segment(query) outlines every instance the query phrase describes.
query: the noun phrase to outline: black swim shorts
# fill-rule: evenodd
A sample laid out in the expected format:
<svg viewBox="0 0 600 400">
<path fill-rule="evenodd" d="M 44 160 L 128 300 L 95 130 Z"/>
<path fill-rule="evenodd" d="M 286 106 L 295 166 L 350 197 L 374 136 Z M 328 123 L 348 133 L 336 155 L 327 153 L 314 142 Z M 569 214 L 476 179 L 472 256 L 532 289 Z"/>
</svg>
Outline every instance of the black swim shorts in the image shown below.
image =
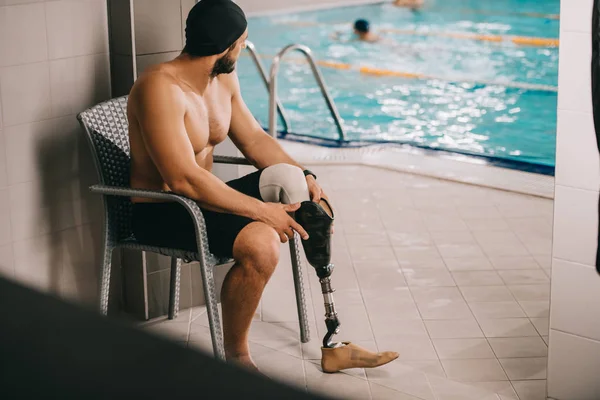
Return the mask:
<svg viewBox="0 0 600 400">
<path fill-rule="evenodd" d="M 163 202 L 159 203 L 133 203 L 133 217 L 132 226 L 135 237 L 144 244 L 154 246 L 180 249 L 193 252 L 197 252 L 196 236 L 192 218 L 184 207 L 178 203 L 170 202 Z M 233 254 L 233 247 L 235 240 L 242 229 L 254 220 L 238 215 L 223 213 L 202 209 L 206 224 L 210 252 L 216 256 L 232 258 Z M 262 169 L 243 177 L 227 182 L 228 186 L 242 193 L 263 201 L 260 193 L 259 182 Z"/>
</svg>

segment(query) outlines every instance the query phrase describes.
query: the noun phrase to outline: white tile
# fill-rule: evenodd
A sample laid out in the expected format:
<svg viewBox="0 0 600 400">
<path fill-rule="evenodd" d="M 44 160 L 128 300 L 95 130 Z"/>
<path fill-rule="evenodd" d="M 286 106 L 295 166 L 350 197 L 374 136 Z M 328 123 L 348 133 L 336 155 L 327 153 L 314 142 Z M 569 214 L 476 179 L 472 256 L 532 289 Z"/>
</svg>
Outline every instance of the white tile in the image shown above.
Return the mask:
<svg viewBox="0 0 600 400">
<path fill-rule="evenodd" d="M 458 286 L 495 286 L 504 285 L 502 280 L 496 271 L 468 271 L 466 272 L 453 272 L 452 275 Z"/>
<path fill-rule="evenodd" d="M 460 258 L 445 258 L 444 261 L 448 269 L 453 272 L 460 271 L 490 270 L 493 269 L 492 265 L 488 259 L 484 257 L 462 257 Z"/>
<path fill-rule="evenodd" d="M 533 269 L 540 268 L 540 266 L 534 257 L 523 256 L 525 257 L 490 257 L 489 259 L 491 263 L 496 270 L 506 270 L 527 269 L 531 270 Z"/>
<path fill-rule="evenodd" d="M 12 244 L 8 244 L 0 246 L 0 273 L 3 277 L 13 279 L 14 277 L 14 261 Z"/>
<path fill-rule="evenodd" d="M 134 0 L 135 18 L 135 31 L 137 51 L 138 54 L 146 54 L 181 50 L 183 47 L 181 35 L 181 27 L 182 23 L 181 6 L 180 2 L 173 1 L 153 0 Z"/>
<path fill-rule="evenodd" d="M 371 318 L 371 324 L 375 338 L 380 339 L 385 339 L 394 336 L 403 336 L 428 337 L 428 334 L 423 321 L 419 319 L 410 320 L 396 319 L 391 315 L 387 318 Z"/>
<path fill-rule="evenodd" d="M 525 337 L 503 338 L 488 338 L 489 342 L 498 358 L 511 358 L 534 357 L 543 357 L 547 356 L 547 347 L 542 338 L 538 336 L 536 337 Z"/>
<path fill-rule="evenodd" d="M 0 190 L 0 245 L 4 245 L 10 243 L 12 240 L 11 217 L 10 210 L 10 204 L 9 189 L 4 188 Z"/>
<path fill-rule="evenodd" d="M 580 190 L 557 185 L 555 191 L 555 220 L 553 257 L 586 265 L 595 265 L 598 232 L 598 192 Z"/>
<path fill-rule="evenodd" d="M 510 380 L 529 380 L 546 379 L 547 361 L 547 357 L 542 357 L 540 358 L 502 358 L 499 359 Z"/>
<path fill-rule="evenodd" d="M 439 339 L 446 338 L 450 339 L 455 338 L 479 338 L 484 337 L 479 325 L 475 319 L 466 319 L 464 320 L 432 320 L 424 321 L 430 336 L 433 339 Z"/>
<path fill-rule="evenodd" d="M 458 211 L 462 218 L 467 219 L 493 219 L 502 218 L 496 207 L 492 205 L 488 206 L 464 206 L 458 207 Z"/>
<path fill-rule="evenodd" d="M 444 259 L 451 258 L 460 257 L 464 258 L 468 257 L 475 258 L 481 258 L 485 257 L 481 249 L 478 245 L 474 244 L 448 244 L 446 245 L 438 245 L 438 249 L 440 253 Z"/>
<path fill-rule="evenodd" d="M 519 301 L 519 304 L 525 312 L 528 317 L 533 318 L 548 318 L 549 314 L 549 301 Z"/>
<path fill-rule="evenodd" d="M 600 369 L 600 342 L 595 341 L 557 331 L 551 330 L 548 370 L 548 396 L 557 399 L 595 399 L 600 397 L 600 382 L 597 373 Z"/>
<path fill-rule="evenodd" d="M 0 8 L 0 67 L 12 65 L 17 65 L 47 60 L 48 54 L 46 35 L 46 28 L 44 4 L 28 4 L 19 6 L 5 7 Z"/>
<path fill-rule="evenodd" d="M 474 338 L 470 339 L 433 339 L 433 343 L 435 347 L 440 360 L 449 359 L 489 359 L 495 357 L 493 351 L 485 338 Z"/>
<path fill-rule="evenodd" d="M 475 239 L 471 232 L 465 231 L 458 232 L 450 231 L 435 231 L 431 232 L 431 236 L 436 245 L 462 244 L 477 244 Z"/>
<path fill-rule="evenodd" d="M 77 186 L 79 155 L 79 141 L 81 133 L 77 120 L 71 116 L 6 128 L 5 135 L 7 154 L 8 182 L 12 185 L 26 182 L 35 181 L 39 184 L 53 184 L 52 189 L 45 189 L 41 192 L 47 192 L 58 189 L 63 189 L 71 185 Z M 50 192 L 45 194 L 51 196 Z"/>
<path fill-rule="evenodd" d="M 491 319 L 480 318 L 478 321 L 486 337 L 492 338 L 499 337 L 534 337 L 539 335 L 535 328 L 529 320 L 528 318 L 513 318 Z"/>
<path fill-rule="evenodd" d="M 350 234 L 345 235 L 346 242 L 351 251 L 353 247 L 367 247 L 388 246 L 390 245 L 387 234 L 383 232 L 379 234 L 370 235 Z"/>
<path fill-rule="evenodd" d="M 468 227 L 462 219 L 458 217 L 447 216 L 443 215 L 425 215 L 425 223 L 427 227 L 431 232 L 440 231 L 468 231 Z"/>
<path fill-rule="evenodd" d="M 321 371 L 321 367 L 310 361 L 304 361 L 304 368 L 306 372 L 306 386 L 309 392 L 330 396 L 334 395 L 346 399 L 371 399 L 368 381 L 354 377 L 344 373 L 334 374 L 325 374 Z M 278 367 L 278 364 L 273 364 L 271 368 L 275 372 Z M 301 372 L 303 367 L 294 366 Z M 280 373 L 272 376 L 278 376 L 282 372 L 278 371 Z"/>
<path fill-rule="evenodd" d="M 517 301 L 540 301 L 544 300 L 549 301 L 550 299 L 550 284 L 543 284 L 541 285 L 512 285 L 508 287 Z"/>
<path fill-rule="evenodd" d="M 498 273 L 504 282 L 508 285 L 533 285 L 538 284 L 549 283 L 549 279 L 543 271 L 539 269 L 534 270 L 506 270 L 498 271 Z"/>
<path fill-rule="evenodd" d="M 467 302 L 486 302 L 509 301 L 514 300 L 513 296 L 509 290 L 504 286 L 462 286 L 460 289 Z"/>
<path fill-rule="evenodd" d="M 495 218 L 489 219 L 479 219 L 467 220 L 465 221 L 469 229 L 474 232 L 481 231 L 506 231 L 510 230 L 508 223 L 503 219 Z"/>
<path fill-rule="evenodd" d="M 531 380 L 529 381 L 513 381 L 512 383 L 518 395 L 520 400 L 546 400 L 546 380 Z"/>
<path fill-rule="evenodd" d="M 600 299 L 600 277 L 595 268 L 559 260 L 555 260 L 553 269 L 551 315 L 551 328 L 600 341 L 600 321 L 594 318 L 589 318 L 585 310 L 591 309 Z"/>
<path fill-rule="evenodd" d="M 508 301 L 504 302 L 496 302 L 474 303 L 468 303 L 473 313 L 478 320 L 483 319 L 510 318 L 518 318 L 525 317 L 525 314 L 517 302 L 513 301 Z"/>
<path fill-rule="evenodd" d="M 418 270 L 416 269 L 412 270 L 404 269 L 403 271 L 406 279 L 409 286 L 431 286 L 435 287 L 440 286 L 455 286 L 455 283 L 452 277 L 448 271 L 435 269 L 422 269 Z"/>
<path fill-rule="evenodd" d="M 559 85 L 558 100 L 558 108 L 565 110 L 572 110 L 584 112 L 592 112 L 591 93 L 591 75 L 590 71 L 591 67 L 590 61 L 592 48 L 591 43 L 591 36 L 585 33 L 565 32 L 561 32 L 560 41 L 559 74 L 558 81 Z"/>
<path fill-rule="evenodd" d="M 31 3 L 37 3 L 45 1 L 46 0 L 0 0 L 0 6 L 17 5 Z"/>
<path fill-rule="evenodd" d="M 96 225 L 82 225 L 64 230 L 58 233 L 61 237 L 61 241 L 63 250 L 63 261 L 62 280 L 64 284 L 76 283 L 84 281 L 96 284 L 99 275 L 100 257 L 102 249 L 100 240 L 102 233 L 102 226 L 98 224 Z"/>
<path fill-rule="evenodd" d="M 349 249 L 352 259 L 356 261 L 363 262 L 367 261 L 394 260 L 396 259 L 393 249 L 391 247 L 381 246 L 366 246 L 360 247 L 354 246 L 350 246 Z"/>
<path fill-rule="evenodd" d="M 570 0 L 561 2 L 560 15 L 560 28 L 561 32 L 581 32 L 590 33 L 592 25 L 591 23 L 592 19 L 593 0 Z"/>
<path fill-rule="evenodd" d="M 460 299 L 453 300 L 441 299 L 437 299 L 429 302 L 422 302 L 416 303 L 421 315 L 424 320 L 460 319 L 467 319 L 472 318 L 472 313 L 464 300 Z"/>
<path fill-rule="evenodd" d="M 518 397 L 510 381 L 492 381 L 488 382 L 475 382 L 469 383 L 473 386 L 484 389 L 497 394 L 501 400 L 518 400 Z"/>
<path fill-rule="evenodd" d="M 368 380 L 372 383 L 383 386 L 423 399 L 433 399 L 435 398 L 430 387 L 427 374 L 418 370 L 413 369 L 401 362 L 396 361 L 380 367 L 366 370 Z M 378 398 L 373 396 L 374 399 Z"/>
<path fill-rule="evenodd" d="M 4 134 L 2 130 L 2 115 L 1 104 L 0 106 L 0 188 L 5 188 L 8 184 L 7 164 L 6 159 L 6 142 L 4 138 Z"/>
<path fill-rule="evenodd" d="M 474 233 L 477 240 L 484 252 L 490 257 L 501 256 L 528 256 L 529 254 L 527 250 L 515 234 L 508 231 L 483 231 Z"/>
<path fill-rule="evenodd" d="M 395 247 L 429 246 L 433 246 L 433 241 L 430 234 L 426 232 L 388 232 L 389 242 Z"/>
<path fill-rule="evenodd" d="M 436 395 L 438 400 L 498 400 L 498 395 L 487 387 L 481 387 L 477 385 L 480 382 L 469 382 L 468 384 L 454 381 L 449 379 L 445 379 L 434 377 L 430 378 L 432 387 Z M 509 386 L 509 382 L 505 381 Z M 496 383 L 500 383 L 497 380 Z"/>
<path fill-rule="evenodd" d="M 13 67 L 7 67 L 0 69 L 0 83 L 1 99 L 3 106 L 3 121 L 5 129 L 9 126 L 25 123 L 39 121 L 50 117 L 51 113 L 50 100 L 50 91 L 49 66 L 47 62 L 30 64 Z"/>
<path fill-rule="evenodd" d="M 45 3 L 48 32 L 49 55 L 51 60 L 92 54 L 108 53 L 108 34 L 106 2 L 101 0 L 62 0 Z"/>
<path fill-rule="evenodd" d="M 76 114 L 110 97 L 110 78 L 108 53 L 56 60 L 50 62 L 52 113 L 54 117 Z"/>
<path fill-rule="evenodd" d="M 380 352 L 381 351 L 395 351 L 399 353 L 399 360 L 437 360 L 438 358 L 430 339 L 425 337 L 405 336 L 396 336 L 394 337 L 381 339 L 376 337 L 376 341 Z"/>
<path fill-rule="evenodd" d="M 565 110 L 558 110 L 556 156 L 556 184 L 566 186 L 596 191 L 600 186 L 600 160 L 598 152 L 592 114 Z"/>
<path fill-rule="evenodd" d="M 14 242 L 13 246 L 15 269 L 15 277 L 19 282 L 40 290 L 57 294 L 60 289 L 60 280 L 62 272 L 63 261 L 62 260 L 63 254 L 60 241 L 60 236 L 56 235 L 45 235 L 22 241 Z"/>
<path fill-rule="evenodd" d="M 420 400 L 420 398 L 403 393 L 398 391 L 394 389 L 388 388 L 375 383 L 370 383 L 370 387 L 371 393 L 373 399 L 382 400 Z"/>
<path fill-rule="evenodd" d="M 549 318 L 531 318 L 531 321 L 534 325 L 538 332 L 542 337 L 544 336 L 548 336 L 549 334 Z"/>
<path fill-rule="evenodd" d="M 450 302 L 453 301 L 463 300 L 462 295 L 458 288 L 454 287 L 413 287 L 409 289 L 414 299 L 417 304 L 422 303 L 430 303 L 438 301 Z"/>
<path fill-rule="evenodd" d="M 441 360 L 443 366 L 449 379 L 465 382 L 490 381 L 497 381 L 508 380 L 499 362 L 495 359 L 480 359 L 458 360 Z"/>
<path fill-rule="evenodd" d="M 441 257 L 437 249 L 432 246 L 413 246 L 411 247 L 398 247 L 394 249 L 398 261 L 402 267 L 417 264 L 424 264 L 438 261 Z"/>
</svg>

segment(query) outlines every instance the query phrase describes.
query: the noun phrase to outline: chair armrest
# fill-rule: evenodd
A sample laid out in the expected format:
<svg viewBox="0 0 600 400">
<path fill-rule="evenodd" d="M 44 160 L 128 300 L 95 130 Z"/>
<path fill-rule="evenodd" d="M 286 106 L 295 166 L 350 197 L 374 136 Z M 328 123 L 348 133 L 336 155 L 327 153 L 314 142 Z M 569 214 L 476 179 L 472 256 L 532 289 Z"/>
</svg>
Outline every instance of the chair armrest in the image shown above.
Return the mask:
<svg viewBox="0 0 600 400">
<path fill-rule="evenodd" d="M 198 230 L 197 234 L 201 235 L 203 230 L 205 233 L 205 221 L 201 209 L 195 201 L 183 196 L 175 194 L 171 192 L 142 189 L 137 189 L 104 185 L 94 185 L 90 187 L 90 192 L 109 196 L 132 197 L 137 197 L 176 202 L 180 204 L 187 210 L 194 221 Z"/>
<path fill-rule="evenodd" d="M 245 165 L 252 165 L 247 159 L 240 157 L 223 156 L 219 155 L 214 155 L 213 158 L 214 163 L 226 164 Z"/>
</svg>

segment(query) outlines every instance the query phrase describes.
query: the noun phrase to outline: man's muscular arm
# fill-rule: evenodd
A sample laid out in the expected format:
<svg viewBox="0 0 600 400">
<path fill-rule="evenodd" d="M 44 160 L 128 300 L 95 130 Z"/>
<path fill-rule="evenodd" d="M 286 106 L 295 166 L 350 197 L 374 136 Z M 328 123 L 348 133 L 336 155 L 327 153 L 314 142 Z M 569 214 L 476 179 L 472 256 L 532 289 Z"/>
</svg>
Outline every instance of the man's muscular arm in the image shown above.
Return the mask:
<svg viewBox="0 0 600 400">
<path fill-rule="evenodd" d="M 256 168 L 263 168 L 280 163 L 290 164 L 302 168 L 298 163 L 289 156 L 276 140 L 265 132 L 256 120 L 246 105 L 241 95 L 237 74 L 234 72 L 228 76 L 228 82 L 231 86 L 232 94 L 232 113 L 230 129 L 230 136 L 235 145 Z"/>
<path fill-rule="evenodd" d="M 265 222 L 276 229 L 284 242 L 285 236 L 291 237 L 291 227 L 303 236 L 307 236 L 306 232 L 288 216 L 282 205 L 268 204 L 234 190 L 208 171 L 200 167 L 196 162 L 194 150 L 186 131 L 184 122 L 185 112 L 185 105 L 179 89 L 167 76 L 154 76 L 137 86 L 135 110 L 146 148 L 162 178 L 172 191 L 197 201 L 203 207 L 219 212 L 225 212 L 243 216 L 259 221 Z"/>
</svg>

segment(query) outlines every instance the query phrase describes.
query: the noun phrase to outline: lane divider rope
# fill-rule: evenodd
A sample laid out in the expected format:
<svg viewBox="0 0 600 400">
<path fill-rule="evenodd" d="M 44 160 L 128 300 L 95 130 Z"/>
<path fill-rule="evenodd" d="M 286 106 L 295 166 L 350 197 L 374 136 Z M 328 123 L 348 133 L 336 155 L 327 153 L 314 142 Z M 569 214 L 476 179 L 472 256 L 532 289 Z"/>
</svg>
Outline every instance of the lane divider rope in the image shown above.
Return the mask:
<svg viewBox="0 0 600 400">
<path fill-rule="evenodd" d="M 396 77 L 409 79 L 430 80 L 435 80 L 453 82 L 468 83 L 478 85 L 495 86 L 536 91 L 551 92 L 558 92 L 558 88 L 554 86 L 521 82 L 488 81 L 486 80 L 471 80 L 462 78 L 458 79 L 452 79 L 445 77 L 438 77 L 425 74 L 376 68 L 364 66 L 360 67 L 354 66 L 350 64 L 324 60 L 316 60 L 317 65 L 325 68 L 343 70 L 352 70 L 368 76 L 391 77 Z M 308 63 L 305 59 L 295 58 L 284 60 L 287 61 L 302 64 Z M 268 55 L 260 54 L 259 56 L 264 59 L 272 59 L 275 57 Z"/>
<path fill-rule="evenodd" d="M 553 38 L 522 36 L 494 35 L 477 34 L 473 33 L 449 32 L 438 32 L 396 29 L 397 28 L 383 28 L 379 31 L 402 35 L 425 36 L 448 37 L 448 38 L 473 40 L 497 43 L 505 43 L 509 42 L 517 45 L 539 47 L 559 47 L 559 39 Z M 308 21 L 289 21 L 282 24 L 300 27 L 315 26 L 324 26 L 327 25 Z"/>
</svg>

